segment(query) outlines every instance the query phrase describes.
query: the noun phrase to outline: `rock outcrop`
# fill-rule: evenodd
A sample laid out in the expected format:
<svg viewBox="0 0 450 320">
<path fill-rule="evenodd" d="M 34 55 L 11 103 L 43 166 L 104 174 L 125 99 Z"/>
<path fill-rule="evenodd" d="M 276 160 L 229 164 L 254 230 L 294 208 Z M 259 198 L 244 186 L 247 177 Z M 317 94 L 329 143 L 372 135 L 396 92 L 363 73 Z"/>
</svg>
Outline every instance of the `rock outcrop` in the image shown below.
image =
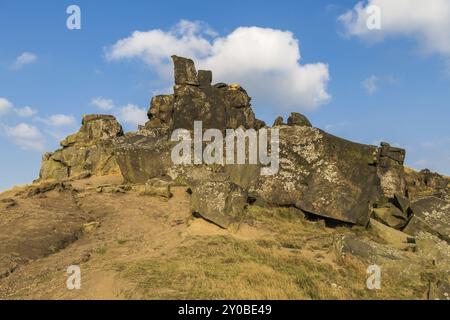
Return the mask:
<svg viewBox="0 0 450 320">
<path fill-rule="evenodd" d="M 113 139 L 123 135 L 123 131 L 121 126 L 113 116 L 107 115 L 87 115 L 83 117 L 81 129 L 76 133 L 67 137 L 60 143 L 62 148 L 52 153 L 46 153 L 43 157 L 40 173 L 39 180 L 46 180 L 50 179 L 61 180 L 80 177 L 90 175 L 102 175 L 119 172 L 119 168 L 114 153 L 114 144 Z"/>
<path fill-rule="evenodd" d="M 383 141 L 379 147 L 351 142 L 334 136 L 314 127 L 304 115 L 292 113 L 286 123 L 279 116 L 271 129 L 256 118 L 251 107 L 251 100 L 244 88 L 237 84 L 212 83 L 213 76 L 211 71 L 201 70 L 197 71 L 192 60 L 173 55 L 175 81 L 174 94 L 160 95 L 152 98 L 148 112 L 148 122 L 137 131 L 124 135 L 121 127 L 114 117 L 97 115 L 85 116 L 80 131 L 60 142 L 63 148 L 44 157 L 40 178 L 62 180 L 85 174 L 98 175 L 120 171 L 126 183 L 142 184 L 149 193 L 171 196 L 165 185 L 154 185 L 153 181 L 168 181 L 189 186 L 192 193 L 192 211 L 223 227 L 227 227 L 244 216 L 248 206 L 256 202 L 259 206 L 278 207 L 294 207 L 300 212 L 334 221 L 365 226 L 372 220 L 373 229 L 389 235 L 408 234 L 413 237 L 423 231 L 448 241 L 449 179 L 427 171 L 416 173 L 404 168 L 405 150 L 391 146 Z M 279 131 L 279 143 L 270 146 L 271 153 L 279 150 L 278 170 L 272 175 L 261 175 L 261 164 L 213 164 L 180 165 L 172 162 L 171 153 L 176 143 L 171 141 L 172 133 L 178 128 L 193 133 L 195 121 L 202 121 L 202 131 L 213 128 L 225 133 L 227 129 L 254 129 L 257 133 Z M 435 197 L 420 200 L 422 196 Z"/>
</svg>

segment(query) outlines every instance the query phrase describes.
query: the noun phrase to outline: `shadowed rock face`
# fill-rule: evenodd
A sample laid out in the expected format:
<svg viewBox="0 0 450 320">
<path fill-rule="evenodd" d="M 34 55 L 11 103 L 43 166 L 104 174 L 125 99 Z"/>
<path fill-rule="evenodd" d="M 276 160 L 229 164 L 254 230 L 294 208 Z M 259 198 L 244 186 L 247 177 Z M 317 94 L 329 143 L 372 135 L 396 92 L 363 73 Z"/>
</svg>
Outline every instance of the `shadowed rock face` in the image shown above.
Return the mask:
<svg viewBox="0 0 450 320">
<path fill-rule="evenodd" d="M 213 128 L 224 130 L 228 128 L 234 129 L 240 127 L 258 129 L 264 124 L 256 119 L 250 104 L 251 99 L 243 88 L 238 85 L 226 85 L 211 86 L 212 76 L 211 71 L 207 71 L 201 70 L 197 73 L 195 66 L 192 60 L 180 57 L 173 56 L 175 80 L 174 95 L 159 96 L 152 99 L 151 107 L 149 111 L 150 119 L 155 124 L 159 123 L 155 119 L 159 119 L 161 123 L 171 128 L 172 130 L 180 128 L 189 130 L 193 129 L 194 121 L 202 121 L 204 129 Z"/>
<path fill-rule="evenodd" d="M 435 197 L 427 197 L 412 203 L 412 211 L 415 213 L 410 222 L 404 231 L 409 234 L 413 235 L 417 235 L 421 232 L 425 231 L 435 235 L 440 238 L 450 243 L 450 203 Z"/>
<path fill-rule="evenodd" d="M 383 196 L 380 181 L 377 174 L 376 157 L 378 151 L 376 147 L 359 144 L 335 137 L 319 129 L 301 125 L 280 127 L 280 166 L 278 174 L 271 176 L 261 176 L 258 170 L 252 170 L 251 166 L 230 166 L 226 168 L 230 175 L 230 179 L 236 183 L 248 188 L 251 196 L 270 205 L 279 206 L 294 206 L 306 212 L 350 223 L 364 224 L 368 223 L 370 206 Z"/>
<path fill-rule="evenodd" d="M 61 142 L 64 149 L 45 155 L 41 170 L 41 180 L 50 178 L 61 180 L 86 172 L 90 174 L 102 174 L 119 170 L 126 181 L 132 183 L 146 183 L 149 179 L 161 178 L 190 186 L 192 191 L 192 211 L 225 228 L 245 214 L 246 202 L 269 206 L 294 207 L 310 214 L 352 224 L 367 225 L 371 217 L 392 229 L 408 231 L 414 235 L 424 230 L 444 238 L 442 228 L 434 231 L 436 223 L 422 223 L 421 212 L 434 207 L 434 202 L 413 206 L 412 202 L 422 195 L 433 195 L 441 198 L 440 208 L 446 208 L 449 198 L 448 179 L 427 171 L 419 173 L 406 173 L 404 168 L 405 150 L 382 143 L 380 147 L 359 144 L 336 137 L 312 126 L 306 117 L 298 113 L 292 113 L 285 124 L 280 116 L 274 123 L 274 128 L 279 129 L 279 172 L 271 176 L 261 176 L 261 165 L 209 165 L 183 166 L 172 164 L 171 152 L 176 143 L 169 140 L 174 129 L 193 130 L 194 121 L 202 121 L 203 129 L 213 128 L 221 130 L 242 128 L 259 130 L 266 126 L 263 122 L 255 118 L 247 92 L 238 84 L 231 85 L 220 83 L 212 85 L 212 72 L 203 70 L 197 71 L 192 60 L 173 55 L 175 81 L 174 94 L 153 96 L 148 114 L 149 121 L 137 131 L 123 135 L 121 128 L 113 116 L 92 115 L 84 117 L 80 131 Z"/>
</svg>

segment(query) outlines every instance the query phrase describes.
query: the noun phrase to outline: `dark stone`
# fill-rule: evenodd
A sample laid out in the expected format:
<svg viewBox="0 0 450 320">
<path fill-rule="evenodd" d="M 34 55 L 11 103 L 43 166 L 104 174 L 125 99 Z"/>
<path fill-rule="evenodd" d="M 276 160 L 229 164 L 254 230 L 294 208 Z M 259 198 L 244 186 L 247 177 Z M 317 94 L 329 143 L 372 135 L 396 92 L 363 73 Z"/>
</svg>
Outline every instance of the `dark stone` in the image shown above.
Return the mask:
<svg viewBox="0 0 450 320">
<path fill-rule="evenodd" d="M 212 82 L 212 71 L 200 70 L 198 72 L 198 81 L 200 86 L 203 87 L 210 87 Z"/>
<path fill-rule="evenodd" d="M 450 203 L 435 197 L 427 197 L 413 203 L 411 206 L 413 212 L 413 216 L 403 232 L 413 235 L 417 235 L 421 232 L 428 232 L 436 236 L 445 241 L 450 242 Z"/>
<path fill-rule="evenodd" d="M 174 95 L 159 95 L 152 98 L 151 102 L 150 107 L 147 114 L 149 119 L 159 119 L 161 122 L 170 126 L 172 121 L 173 115 Z"/>
<path fill-rule="evenodd" d="M 225 83 L 222 82 L 215 84 L 214 83 L 213 87 L 219 89 L 223 89 L 228 87 L 229 86 Z"/>
<path fill-rule="evenodd" d="M 198 86 L 199 84 L 197 76 L 197 72 L 193 60 L 181 57 L 175 56 L 175 54 L 172 58 L 174 64 L 174 68 L 175 84 L 178 85 L 189 85 Z"/>
<path fill-rule="evenodd" d="M 203 181 L 197 184 L 192 188 L 191 209 L 193 213 L 197 213 L 207 220 L 212 222 L 223 228 L 228 228 L 232 223 L 239 222 L 239 219 L 243 217 L 247 202 L 247 192 L 238 186 L 230 182 L 222 181 Z"/>
<path fill-rule="evenodd" d="M 283 118 L 280 116 L 278 116 L 275 120 L 273 124 L 273 127 L 278 126 L 286 125 L 285 124 Z"/>
<path fill-rule="evenodd" d="M 395 193 L 403 195 L 406 195 L 406 185 L 405 174 L 403 165 L 405 157 L 405 150 L 403 149 L 392 147 L 387 143 L 383 142 L 379 148 L 376 160 L 377 170 L 378 175 L 380 178 L 382 188 L 385 197 L 390 198 L 394 198 Z"/>
<path fill-rule="evenodd" d="M 261 202 L 276 206 L 294 206 L 304 211 L 320 216 L 350 223 L 363 225 L 367 224 L 370 214 L 370 208 L 369 204 L 377 202 L 382 195 L 382 191 L 376 168 L 372 164 L 374 155 L 378 152 L 375 147 L 354 143 L 328 134 L 319 129 L 305 126 L 279 127 L 280 135 L 280 166 L 277 174 L 270 176 L 261 176 L 260 167 L 253 165 L 232 165 L 226 167 L 226 171 L 232 181 L 244 188 L 248 188 L 251 196 Z"/>
<path fill-rule="evenodd" d="M 409 213 L 410 207 L 410 203 L 409 199 L 398 193 L 394 193 L 394 203 L 401 211 L 405 213 Z"/>
<path fill-rule="evenodd" d="M 290 126 L 303 126 L 312 127 L 311 123 L 310 122 L 304 115 L 294 112 L 293 112 L 289 118 L 287 124 Z"/>
<path fill-rule="evenodd" d="M 384 207 L 378 208 L 373 208 L 373 216 L 375 219 L 392 228 L 399 230 L 406 226 L 408 219 L 408 215 L 404 212 L 390 203 L 387 203 Z"/>
</svg>

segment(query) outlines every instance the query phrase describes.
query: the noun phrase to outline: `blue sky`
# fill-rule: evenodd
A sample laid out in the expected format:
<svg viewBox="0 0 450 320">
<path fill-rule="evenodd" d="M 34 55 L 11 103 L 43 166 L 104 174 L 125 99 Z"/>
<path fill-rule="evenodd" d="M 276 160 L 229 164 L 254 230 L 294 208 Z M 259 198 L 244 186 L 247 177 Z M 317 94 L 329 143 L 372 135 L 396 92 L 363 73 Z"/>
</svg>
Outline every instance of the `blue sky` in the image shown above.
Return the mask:
<svg viewBox="0 0 450 320">
<path fill-rule="evenodd" d="M 224 80 L 242 83 L 253 98 L 253 107 L 258 117 L 271 124 L 277 115 L 287 116 L 292 110 L 305 113 L 314 125 L 342 137 L 363 143 L 374 144 L 382 140 L 407 149 L 407 165 L 420 169 L 425 167 L 450 175 L 450 49 L 450 16 L 435 17 L 434 12 L 450 12 L 450 1 L 436 0 L 434 11 L 420 8 L 427 2 L 415 0 L 393 2 L 401 8 L 395 8 L 385 0 L 369 0 L 382 8 L 382 29 L 373 33 L 361 31 L 358 18 L 367 2 L 345 1 L 306 0 L 302 1 L 187 1 L 72 1 L 52 0 L 40 1 L 0 0 L 0 148 L 2 152 L 0 163 L 0 189 L 30 182 L 38 176 L 42 152 L 56 150 L 60 139 L 78 129 L 82 114 L 97 113 L 114 113 L 127 130 L 133 130 L 147 108 L 152 95 L 170 90 L 170 77 L 167 73 L 168 59 L 163 54 L 172 50 L 174 54 L 192 53 L 204 65 L 218 68 L 216 81 Z M 81 30 L 68 30 L 66 8 L 73 3 L 81 8 Z M 246 37 L 262 39 L 263 49 L 247 57 Z M 135 31 L 142 31 L 149 41 L 142 50 Z M 157 28 L 159 37 L 170 40 L 165 47 L 155 40 Z M 410 10 L 425 12 L 417 20 L 411 19 Z M 260 64 L 269 66 L 262 71 L 256 64 L 267 56 L 273 58 Z M 187 48 L 179 46 L 183 37 L 189 41 Z M 299 49 L 301 57 L 299 62 L 292 58 Z M 231 52 L 244 52 L 235 61 Z M 200 52 L 204 45 L 207 49 L 205 53 Z"/>
</svg>

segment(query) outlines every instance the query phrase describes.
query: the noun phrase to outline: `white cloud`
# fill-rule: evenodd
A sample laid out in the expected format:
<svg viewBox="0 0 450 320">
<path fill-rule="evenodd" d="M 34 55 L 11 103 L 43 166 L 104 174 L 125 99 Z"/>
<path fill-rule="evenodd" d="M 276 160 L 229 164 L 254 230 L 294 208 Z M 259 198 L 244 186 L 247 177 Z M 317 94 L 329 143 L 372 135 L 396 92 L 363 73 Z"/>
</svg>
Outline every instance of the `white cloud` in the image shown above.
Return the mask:
<svg viewBox="0 0 450 320">
<path fill-rule="evenodd" d="M 13 63 L 12 68 L 18 70 L 18 69 L 22 69 L 24 66 L 35 62 L 37 59 L 38 58 L 36 54 L 29 52 L 24 52 L 16 58 L 15 62 Z"/>
<path fill-rule="evenodd" d="M 13 109 L 13 105 L 10 101 L 5 98 L 0 97 L 0 116 L 5 114 L 9 112 L 9 111 Z"/>
<path fill-rule="evenodd" d="M 56 114 L 50 116 L 46 118 L 37 118 L 35 119 L 49 126 L 54 127 L 61 127 L 72 126 L 76 123 L 76 119 L 73 116 L 69 115 L 60 114 Z"/>
<path fill-rule="evenodd" d="M 358 2 L 353 9 L 346 12 L 338 18 L 345 28 L 345 33 L 350 36 L 356 36 L 369 41 L 378 41 L 390 36 L 405 36 L 410 37 L 416 40 L 420 49 L 426 53 L 436 53 L 450 59 L 450 1 L 446 0 L 435 0 L 431 1 L 417 0 L 369 0 Z M 381 10 L 381 30 L 369 30 L 366 25 L 368 16 L 366 9 L 371 5 L 378 6 Z"/>
<path fill-rule="evenodd" d="M 28 106 L 26 106 L 22 108 L 16 108 L 15 111 L 16 112 L 18 116 L 23 117 L 29 117 L 33 116 L 38 112 L 36 111 L 30 107 Z"/>
<path fill-rule="evenodd" d="M 21 123 L 16 126 L 12 127 L 7 126 L 4 128 L 6 136 L 10 138 L 13 142 L 25 150 L 42 151 L 45 149 L 45 141 L 43 135 L 37 127 L 31 126 L 25 123 Z"/>
<path fill-rule="evenodd" d="M 196 62 L 198 69 L 209 69 L 213 71 L 214 82 L 240 82 L 255 99 L 258 103 L 271 104 L 275 108 L 282 108 L 286 110 L 313 109 L 327 102 L 330 98 L 326 87 L 330 77 L 327 64 L 322 63 L 300 64 L 300 53 L 299 42 L 291 32 L 268 28 L 252 27 L 240 27 L 224 37 L 220 37 L 203 24 L 196 22 L 182 21 L 168 32 L 157 29 L 144 32 L 138 31 L 133 32 L 131 36 L 118 41 L 111 47 L 107 49 L 106 57 L 109 61 L 136 58 L 141 60 L 155 69 L 164 80 L 170 80 L 172 73 L 172 66 L 168 58 L 173 54 L 193 58 Z"/>
<path fill-rule="evenodd" d="M 371 95 L 379 91 L 381 88 L 389 86 L 397 85 L 400 81 L 395 77 L 392 75 L 388 74 L 386 75 L 378 76 L 376 75 L 372 75 L 362 81 L 361 83 L 366 92 Z"/>
<path fill-rule="evenodd" d="M 104 98 L 102 97 L 95 97 L 91 99 L 91 105 L 98 108 L 102 110 L 110 110 L 114 108 L 115 107 L 114 104 L 113 100 Z"/>
<path fill-rule="evenodd" d="M 148 119 L 146 110 L 137 106 L 132 104 L 128 104 L 120 109 L 118 113 L 118 116 L 119 120 L 130 125 L 144 125 Z"/>
<path fill-rule="evenodd" d="M 364 87 L 368 94 L 374 94 L 379 89 L 378 85 L 379 79 L 377 76 L 373 75 L 371 75 L 371 76 L 362 81 L 362 86 Z"/>
</svg>

